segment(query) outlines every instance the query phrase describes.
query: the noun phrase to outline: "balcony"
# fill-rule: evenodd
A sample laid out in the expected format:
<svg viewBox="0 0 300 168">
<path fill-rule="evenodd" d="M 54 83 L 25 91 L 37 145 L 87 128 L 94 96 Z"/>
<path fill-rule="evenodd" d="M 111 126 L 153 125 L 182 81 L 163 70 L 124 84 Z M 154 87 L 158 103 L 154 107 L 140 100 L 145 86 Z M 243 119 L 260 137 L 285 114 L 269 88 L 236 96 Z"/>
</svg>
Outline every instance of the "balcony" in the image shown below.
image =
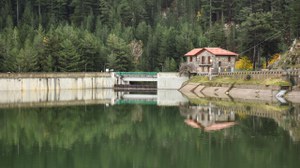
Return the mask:
<svg viewBox="0 0 300 168">
<path fill-rule="evenodd" d="M 197 67 L 208 67 L 213 65 L 211 61 L 210 63 L 206 62 L 203 63 L 199 61 L 195 61 L 197 62 L 192 62 L 192 64 L 193 64 Z"/>
</svg>

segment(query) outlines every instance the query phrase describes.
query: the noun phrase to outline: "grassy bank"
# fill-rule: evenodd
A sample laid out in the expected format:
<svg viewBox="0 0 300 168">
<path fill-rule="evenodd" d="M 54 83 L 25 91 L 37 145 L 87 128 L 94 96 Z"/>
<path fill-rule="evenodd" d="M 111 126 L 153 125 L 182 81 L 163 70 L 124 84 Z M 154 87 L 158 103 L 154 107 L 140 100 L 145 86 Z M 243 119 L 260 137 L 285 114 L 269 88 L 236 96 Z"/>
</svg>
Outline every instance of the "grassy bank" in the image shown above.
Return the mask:
<svg viewBox="0 0 300 168">
<path fill-rule="evenodd" d="M 206 86 L 215 86 L 230 85 L 234 84 L 243 85 L 252 85 L 271 86 L 291 86 L 291 83 L 288 81 L 284 80 L 280 78 L 271 78 L 262 80 L 246 79 L 237 79 L 230 77 L 213 77 L 212 80 L 208 80 L 210 79 L 206 76 L 194 76 L 188 81 L 191 82 L 196 83 L 200 83 Z"/>
</svg>

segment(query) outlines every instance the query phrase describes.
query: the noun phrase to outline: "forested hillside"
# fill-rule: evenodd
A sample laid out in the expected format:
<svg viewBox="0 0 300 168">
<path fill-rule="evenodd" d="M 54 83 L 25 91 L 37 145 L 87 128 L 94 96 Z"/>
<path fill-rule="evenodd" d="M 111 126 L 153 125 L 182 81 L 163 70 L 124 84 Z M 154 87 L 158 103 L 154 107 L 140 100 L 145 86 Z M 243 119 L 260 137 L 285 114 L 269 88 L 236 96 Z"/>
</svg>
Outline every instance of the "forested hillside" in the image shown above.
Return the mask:
<svg viewBox="0 0 300 168">
<path fill-rule="evenodd" d="M 300 36 L 300 0 L 294 0 L 83 0 L 0 0 L 0 72 L 41 72 L 92 71 L 102 71 L 106 68 L 110 68 L 116 71 L 173 71 L 178 69 L 184 53 L 195 47 L 220 47 L 237 52 L 248 57 L 256 63 L 255 67 L 260 67 L 263 61 L 270 58 L 274 54 L 285 50 L 295 38 Z"/>
</svg>

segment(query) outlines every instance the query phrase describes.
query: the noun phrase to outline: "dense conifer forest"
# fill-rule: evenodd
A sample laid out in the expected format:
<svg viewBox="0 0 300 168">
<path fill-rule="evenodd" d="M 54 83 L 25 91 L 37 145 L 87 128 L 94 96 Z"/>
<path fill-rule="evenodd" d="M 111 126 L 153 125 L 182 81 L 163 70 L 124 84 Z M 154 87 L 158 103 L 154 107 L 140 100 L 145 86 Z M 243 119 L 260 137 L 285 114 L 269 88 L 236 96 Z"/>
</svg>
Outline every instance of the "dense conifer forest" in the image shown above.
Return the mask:
<svg viewBox="0 0 300 168">
<path fill-rule="evenodd" d="M 294 0 L 83 0 L 0 0 L 0 72 L 64 72 L 103 71 L 108 68 L 118 71 L 176 71 L 182 61 L 182 56 L 191 49 L 197 47 L 221 47 L 238 53 L 243 56 L 247 56 L 255 63 L 255 67 L 261 67 L 263 61 L 267 61 L 276 53 L 285 51 L 292 41 L 300 35 L 300 0 Z"/>
</svg>

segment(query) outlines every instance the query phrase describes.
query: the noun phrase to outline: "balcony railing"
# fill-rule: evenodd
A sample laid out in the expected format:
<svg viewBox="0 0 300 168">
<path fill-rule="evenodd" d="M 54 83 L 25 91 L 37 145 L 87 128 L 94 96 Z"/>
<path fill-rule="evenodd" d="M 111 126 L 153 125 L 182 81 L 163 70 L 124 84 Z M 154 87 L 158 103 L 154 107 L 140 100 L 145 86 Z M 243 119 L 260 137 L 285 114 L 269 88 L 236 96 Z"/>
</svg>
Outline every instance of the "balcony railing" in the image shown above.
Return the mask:
<svg viewBox="0 0 300 168">
<path fill-rule="evenodd" d="M 210 63 L 206 62 L 202 63 L 203 62 L 197 61 L 196 62 L 192 62 L 189 64 L 193 64 L 197 67 L 201 66 L 199 67 L 206 66 L 212 66 L 213 65 L 211 61 Z"/>
</svg>

